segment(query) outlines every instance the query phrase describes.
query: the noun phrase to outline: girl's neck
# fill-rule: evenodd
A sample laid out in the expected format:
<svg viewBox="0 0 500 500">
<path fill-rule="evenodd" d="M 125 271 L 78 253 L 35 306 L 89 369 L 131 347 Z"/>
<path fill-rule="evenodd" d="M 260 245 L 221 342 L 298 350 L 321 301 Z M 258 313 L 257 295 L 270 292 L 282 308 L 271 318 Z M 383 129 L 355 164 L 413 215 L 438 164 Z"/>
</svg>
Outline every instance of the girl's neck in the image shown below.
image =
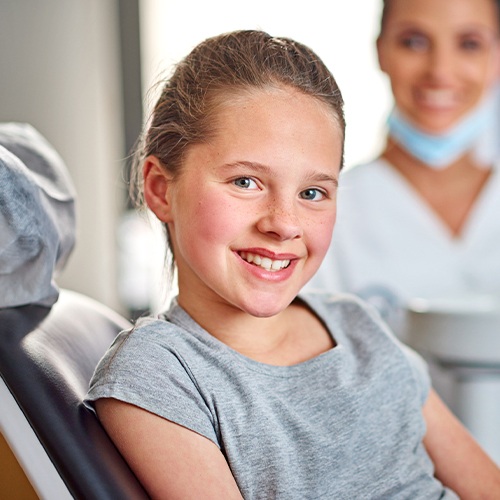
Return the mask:
<svg viewBox="0 0 500 500">
<path fill-rule="evenodd" d="M 262 318 L 252 316 L 227 304 L 218 304 L 213 307 L 196 307 L 196 305 L 179 303 L 193 318 L 205 330 L 220 341 L 241 354 L 258 362 L 279 366 L 291 366 L 311 359 L 335 346 L 334 340 L 320 319 L 300 300 L 296 299 L 293 303 L 280 313 L 272 317 Z"/>
<path fill-rule="evenodd" d="M 479 166 L 468 152 L 444 169 L 438 170 L 431 168 L 412 156 L 389 137 L 386 147 L 381 156 L 402 176 L 430 207 L 442 221 L 449 230 L 452 237 L 459 237 L 462 233 L 469 216 L 486 183 L 490 176 L 492 170 Z"/>
</svg>

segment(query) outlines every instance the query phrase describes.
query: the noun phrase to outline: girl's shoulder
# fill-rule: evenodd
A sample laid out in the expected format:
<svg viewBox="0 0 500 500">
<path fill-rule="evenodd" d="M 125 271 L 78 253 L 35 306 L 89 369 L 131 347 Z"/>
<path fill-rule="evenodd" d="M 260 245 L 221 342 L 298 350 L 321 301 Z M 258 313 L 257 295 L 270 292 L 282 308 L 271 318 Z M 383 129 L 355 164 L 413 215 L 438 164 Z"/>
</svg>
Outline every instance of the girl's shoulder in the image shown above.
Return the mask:
<svg viewBox="0 0 500 500">
<path fill-rule="evenodd" d="M 402 352 L 401 344 L 375 307 L 358 296 L 350 293 L 331 293 L 311 291 L 300 296 L 328 328 L 336 342 L 356 351 L 360 351 L 371 356 L 389 355 L 390 352 Z"/>
<path fill-rule="evenodd" d="M 430 380 L 427 365 L 423 358 L 416 352 L 401 342 L 382 318 L 375 307 L 354 294 L 343 293 L 331 294 L 323 292 L 310 292 L 300 296 L 313 309 L 329 328 L 338 344 L 352 355 L 360 366 L 366 366 L 370 364 L 387 367 L 392 366 L 396 367 L 400 376 L 404 373 L 417 383 L 421 404 L 424 403 L 430 389 Z"/>
<path fill-rule="evenodd" d="M 383 322 L 375 308 L 356 295 L 351 293 L 343 292 L 332 293 L 320 290 L 311 289 L 306 292 L 300 294 L 300 298 L 314 310 L 322 320 L 333 318 L 345 318 L 356 322 L 362 319 L 377 324 L 378 327 L 383 326 Z"/>
<path fill-rule="evenodd" d="M 131 329 L 121 332 L 110 349 L 111 353 L 121 351 L 128 353 L 136 359 L 144 358 L 189 357 L 193 360 L 204 348 L 208 349 L 213 347 L 213 338 L 206 332 L 182 310 L 177 306 L 163 314 L 140 318 Z"/>
</svg>

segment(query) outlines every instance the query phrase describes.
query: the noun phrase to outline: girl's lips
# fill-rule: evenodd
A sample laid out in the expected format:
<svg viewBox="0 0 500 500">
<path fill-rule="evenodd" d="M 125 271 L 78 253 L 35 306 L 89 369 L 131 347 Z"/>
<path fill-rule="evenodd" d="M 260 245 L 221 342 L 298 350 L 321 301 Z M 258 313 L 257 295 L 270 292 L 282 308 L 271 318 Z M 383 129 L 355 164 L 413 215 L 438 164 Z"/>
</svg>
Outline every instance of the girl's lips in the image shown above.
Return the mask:
<svg viewBox="0 0 500 500">
<path fill-rule="evenodd" d="M 281 253 L 283 252 L 278 253 L 264 248 L 252 247 L 254 248 L 247 248 L 235 251 L 241 256 L 242 253 L 249 253 L 261 256 L 261 258 L 264 257 L 270 258 L 272 260 L 293 260 L 298 258 L 297 254 L 289 253 Z"/>
<path fill-rule="evenodd" d="M 296 256 L 293 260 L 272 259 L 265 257 L 258 256 L 262 259 L 259 265 L 256 261 L 248 262 L 249 255 L 247 251 L 239 251 L 241 252 L 236 252 L 243 266 L 255 277 L 266 282 L 277 283 L 286 281 L 293 275 L 299 260 Z"/>
</svg>

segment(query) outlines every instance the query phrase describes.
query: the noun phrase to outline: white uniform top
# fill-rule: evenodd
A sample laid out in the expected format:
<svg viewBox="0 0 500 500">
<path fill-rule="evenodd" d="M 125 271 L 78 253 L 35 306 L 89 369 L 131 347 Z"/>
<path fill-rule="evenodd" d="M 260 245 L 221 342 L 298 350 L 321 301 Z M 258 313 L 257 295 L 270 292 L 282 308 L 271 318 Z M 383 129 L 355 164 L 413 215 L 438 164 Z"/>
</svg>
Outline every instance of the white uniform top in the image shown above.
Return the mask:
<svg viewBox="0 0 500 500">
<path fill-rule="evenodd" d="M 331 246 L 320 269 L 305 288 L 321 288 L 331 291 L 347 291 L 369 297 L 378 286 L 388 289 L 403 301 L 415 297 L 433 298 L 462 296 L 473 294 L 500 294 L 500 170 L 495 168 L 475 205 L 459 238 L 453 237 L 446 226 L 404 178 L 384 160 L 379 160 L 352 168 L 342 173 L 338 198 L 338 215 Z"/>
</svg>

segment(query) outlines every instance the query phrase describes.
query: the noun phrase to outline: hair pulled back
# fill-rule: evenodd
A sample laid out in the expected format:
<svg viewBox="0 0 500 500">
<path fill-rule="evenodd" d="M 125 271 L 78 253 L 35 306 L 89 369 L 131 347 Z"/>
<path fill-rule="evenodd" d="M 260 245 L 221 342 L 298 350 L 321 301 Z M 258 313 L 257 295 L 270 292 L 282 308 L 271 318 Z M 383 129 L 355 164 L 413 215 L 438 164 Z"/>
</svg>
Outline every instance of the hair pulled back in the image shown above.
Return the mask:
<svg viewBox="0 0 500 500">
<path fill-rule="evenodd" d="M 345 127 L 342 96 L 334 78 L 320 58 L 309 48 L 290 39 L 273 37 L 264 32 L 248 30 L 232 32 L 206 39 L 191 51 L 176 67 L 172 75 L 165 83 L 160 96 L 153 110 L 150 122 L 140 139 L 134 157 L 134 163 L 131 178 L 131 194 L 138 204 L 142 204 L 142 162 L 148 156 L 154 154 L 174 177 L 181 168 L 184 153 L 189 146 L 208 140 L 213 132 L 213 123 L 217 105 L 240 91 L 288 86 L 320 100 L 330 107 L 338 122 L 340 132 L 344 135 Z"/>
</svg>

